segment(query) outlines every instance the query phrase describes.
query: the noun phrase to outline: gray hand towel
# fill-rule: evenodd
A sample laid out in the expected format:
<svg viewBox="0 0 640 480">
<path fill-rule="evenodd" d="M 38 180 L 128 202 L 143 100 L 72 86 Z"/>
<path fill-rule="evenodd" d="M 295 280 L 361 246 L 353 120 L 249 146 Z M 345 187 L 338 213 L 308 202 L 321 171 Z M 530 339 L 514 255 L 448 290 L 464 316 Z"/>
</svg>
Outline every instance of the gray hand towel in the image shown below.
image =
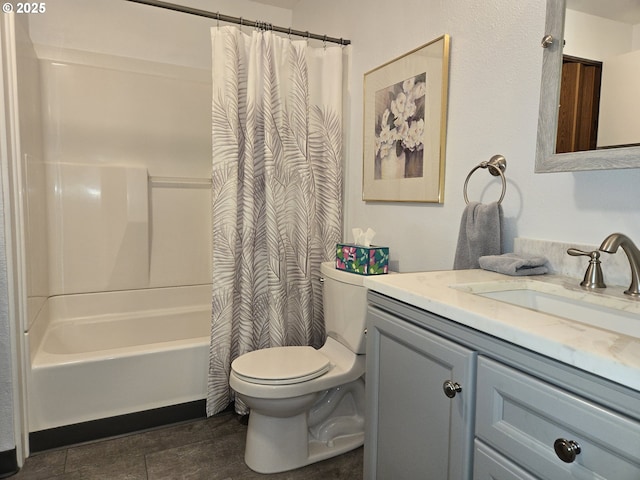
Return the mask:
<svg viewBox="0 0 640 480">
<path fill-rule="evenodd" d="M 492 255 L 497 255 L 501 254 L 502 220 L 502 208 L 496 201 L 486 205 L 471 201 L 466 207 L 463 213 L 461 221 L 457 247 L 454 262 L 454 270 L 480 268 L 478 260 L 481 256 Z"/>
<path fill-rule="evenodd" d="M 538 275 L 547 273 L 548 269 L 545 265 L 547 261 L 546 257 L 511 253 L 507 253 L 502 255 L 497 255 L 483 256 L 479 258 L 480 267 L 483 269 L 514 276 L 533 275 Z"/>
</svg>

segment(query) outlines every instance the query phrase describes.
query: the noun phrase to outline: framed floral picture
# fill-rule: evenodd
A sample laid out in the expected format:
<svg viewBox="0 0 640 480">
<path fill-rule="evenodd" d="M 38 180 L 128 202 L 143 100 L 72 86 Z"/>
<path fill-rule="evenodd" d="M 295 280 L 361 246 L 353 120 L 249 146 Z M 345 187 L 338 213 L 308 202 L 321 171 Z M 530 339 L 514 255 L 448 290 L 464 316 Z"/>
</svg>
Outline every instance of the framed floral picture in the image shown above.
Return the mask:
<svg viewBox="0 0 640 480">
<path fill-rule="evenodd" d="M 444 35 L 435 40 L 368 72 L 364 76 L 363 201 L 422 202 L 443 203 L 447 112 L 449 51 L 450 36 Z"/>
</svg>

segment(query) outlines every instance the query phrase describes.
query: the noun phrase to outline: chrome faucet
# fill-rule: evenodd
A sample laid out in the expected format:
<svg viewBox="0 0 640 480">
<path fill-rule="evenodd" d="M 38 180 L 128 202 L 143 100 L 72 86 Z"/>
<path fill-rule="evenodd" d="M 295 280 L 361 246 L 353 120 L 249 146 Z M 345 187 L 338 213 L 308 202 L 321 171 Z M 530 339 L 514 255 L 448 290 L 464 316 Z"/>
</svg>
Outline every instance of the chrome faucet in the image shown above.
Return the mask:
<svg viewBox="0 0 640 480">
<path fill-rule="evenodd" d="M 640 278 L 640 251 L 632 241 L 626 235 L 619 233 L 614 233 L 605 238 L 598 250 L 609 253 L 615 253 L 620 246 L 627 256 L 631 270 L 631 283 L 628 289 L 623 292 L 626 294 L 635 297 L 640 297 L 640 288 L 639 284 Z"/>
</svg>

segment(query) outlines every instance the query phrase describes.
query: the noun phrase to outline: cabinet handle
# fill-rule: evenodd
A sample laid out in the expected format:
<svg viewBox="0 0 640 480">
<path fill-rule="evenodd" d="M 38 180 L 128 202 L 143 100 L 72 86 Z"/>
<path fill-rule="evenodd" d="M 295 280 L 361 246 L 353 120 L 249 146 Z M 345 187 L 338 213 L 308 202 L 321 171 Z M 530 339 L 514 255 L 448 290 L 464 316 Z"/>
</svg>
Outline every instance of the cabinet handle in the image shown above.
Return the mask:
<svg viewBox="0 0 640 480">
<path fill-rule="evenodd" d="M 554 448 L 555 452 L 559 459 L 566 463 L 571 463 L 575 461 L 577 455 L 581 453 L 581 447 L 576 441 L 572 440 L 568 440 L 561 438 L 557 438 L 554 443 Z"/>
<path fill-rule="evenodd" d="M 448 380 L 443 383 L 443 390 L 445 394 L 448 398 L 453 398 L 457 395 L 455 394 L 462 391 L 462 388 L 460 384 L 456 382 L 450 381 L 452 380 Z"/>
</svg>

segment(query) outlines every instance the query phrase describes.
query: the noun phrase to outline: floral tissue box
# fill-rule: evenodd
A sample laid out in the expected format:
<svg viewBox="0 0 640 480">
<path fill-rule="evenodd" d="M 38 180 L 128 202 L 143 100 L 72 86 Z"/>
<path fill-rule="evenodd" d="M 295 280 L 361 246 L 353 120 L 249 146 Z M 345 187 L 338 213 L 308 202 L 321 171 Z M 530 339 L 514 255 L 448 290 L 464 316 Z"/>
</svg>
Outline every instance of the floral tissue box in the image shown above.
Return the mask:
<svg viewBox="0 0 640 480">
<path fill-rule="evenodd" d="M 342 270 L 363 275 L 371 275 L 388 274 L 389 247 L 372 246 L 367 247 L 351 244 L 339 244 L 336 245 L 336 268 Z"/>
</svg>

